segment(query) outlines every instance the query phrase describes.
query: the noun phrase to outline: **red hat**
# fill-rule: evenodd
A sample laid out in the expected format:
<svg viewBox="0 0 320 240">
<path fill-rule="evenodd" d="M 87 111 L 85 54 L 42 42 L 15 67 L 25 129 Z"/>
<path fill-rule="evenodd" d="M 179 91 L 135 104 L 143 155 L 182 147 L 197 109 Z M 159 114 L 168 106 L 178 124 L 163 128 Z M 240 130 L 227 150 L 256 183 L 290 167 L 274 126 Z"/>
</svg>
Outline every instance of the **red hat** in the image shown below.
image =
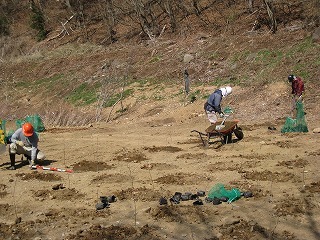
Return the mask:
<svg viewBox="0 0 320 240">
<path fill-rule="evenodd" d="M 23 124 L 22 128 L 23 132 L 24 135 L 28 137 L 32 136 L 34 132 L 34 128 L 33 128 L 32 124 L 27 122 L 28 123 Z"/>
</svg>

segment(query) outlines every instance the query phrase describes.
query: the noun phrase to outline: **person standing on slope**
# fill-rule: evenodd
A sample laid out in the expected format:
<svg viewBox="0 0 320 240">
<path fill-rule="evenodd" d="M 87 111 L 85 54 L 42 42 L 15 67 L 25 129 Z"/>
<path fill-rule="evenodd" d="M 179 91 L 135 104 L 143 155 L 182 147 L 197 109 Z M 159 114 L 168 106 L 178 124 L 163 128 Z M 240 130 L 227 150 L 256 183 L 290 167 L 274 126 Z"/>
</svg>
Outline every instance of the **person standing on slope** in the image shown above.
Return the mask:
<svg viewBox="0 0 320 240">
<path fill-rule="evenodd" d="M 208 98 L 207 101 L 204 105 L 204 109 L 206 112 L 208 119 L 211 124 L 215 124 L 217 121 L 217 117 L 216 113 L 217 113 L 221 116 L 219 117 L 224 117 L 224 114 L 221 109 L 221 103 L 222 99 L 232 93 L 232 88 L 229 86 L 215 90 Z"/>
<path fill-rule="evenodd" d="M 303 94 L 305 89 L 304 88 L 304 83 L 300 77 L 293 75 L 289 75 L 288 78 L 289 83 L 291 83 L 292 89 L 293 98 L 297 101 L 300 99 L 302 100 L 302 94 Z"/>
<path fill-rule="evenodd" d="M 288 78 L 289 83 L 291 83 L 292 91 L 291 90 L 292 98 L 292 102 L 293 106 L 292 107 L 292 111 L 296 109 L 296 105 L 298 101 L 302 101 L 303 94 L 305 89 L 304 88 L 304 83 L 300 77 L 293 75 L 289 75 Z"/>
</svg>

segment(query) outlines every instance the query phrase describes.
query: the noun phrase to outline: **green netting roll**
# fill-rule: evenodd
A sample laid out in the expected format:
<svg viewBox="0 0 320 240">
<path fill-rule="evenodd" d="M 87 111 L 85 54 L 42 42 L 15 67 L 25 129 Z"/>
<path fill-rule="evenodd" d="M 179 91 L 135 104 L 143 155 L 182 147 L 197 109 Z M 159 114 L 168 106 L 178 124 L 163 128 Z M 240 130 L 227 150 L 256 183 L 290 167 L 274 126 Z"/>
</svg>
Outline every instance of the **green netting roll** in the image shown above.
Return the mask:
<svg viewBox="0 0 320 240">
<path fill-rule="evenodd" d="M 22 126 L 25 122 L 26 121 L 22 119 L 18 119 L 15 121 L 16 127 L 17 129 L 22 127 Z"/>
<path fill-rule="evenodd" d="M 26 122 L 30 122 L 33 126 L 36 132 L 43 132 L 45 129 L 44 125 L 39 115 L 30 115 L 32 116 L 28 116 L 25 118 Z"/>
<path fill-rule="evenodd" d="M 216 197 L 217 198 L 225 197 L 229 199 L 228 201 L 229 203 L 234 201 L 240 198 L 241 197 L 241 193 L 239 189 L 235 188 L 234 188 L 230 190 L 226 190 L 223 184 L 219 183 L 212 187 L 208 193 L 208 197 L 212 199 Z"/>
<path fill-rule="evenodd" d="M 233 109 L 231 107 L 227 106 L 228 107 L 225 107 L 223 111 L 225 114 L 229 114 L 233 113 Z"/>
<path fill-rule="evenodd" d="M 305 118 L 305 114 L 303 104 L 301 101 L 298 101 L 297 104 L 297 108 L 296 129 L 297 132 L 308 132 L 308 129 L 307 124 Z"/>
<path fill-rule="evenodd" d="M 34 128 L 35 131 L 38 132 L 43 132 L 45 129 L 44 125 L 39 115 L 32 115 L 28 116 L 24 119 L 20 119 L 16 120 L 16 126 L 17 128 L 21 128 L 24 123 L 27 122 L 31 123 Z"/>
<path fill-rule="evenodd" d="M 308 132 L 308 129 L 307 124 L 305 118 L 305 114 L 303 104 L 300 100 L 296 104 L 296 108 L 297 112 L 296 119 L 293 119 L 289 117 L 287 117 L 284 125 L 282 129 L 281 130 L 282 133 L 293 132 Z"/>
</svg>

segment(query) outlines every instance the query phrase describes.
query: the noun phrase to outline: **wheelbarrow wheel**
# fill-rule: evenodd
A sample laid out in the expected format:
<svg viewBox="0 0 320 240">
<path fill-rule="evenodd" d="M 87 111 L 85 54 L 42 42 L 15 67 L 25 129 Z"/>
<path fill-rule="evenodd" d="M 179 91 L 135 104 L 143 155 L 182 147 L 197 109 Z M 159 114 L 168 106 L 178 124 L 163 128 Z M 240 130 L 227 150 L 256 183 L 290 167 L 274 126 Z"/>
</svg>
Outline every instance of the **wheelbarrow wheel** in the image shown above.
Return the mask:
<svg viewBox="0 0 320 240">
<path fill-rule="evenodd" d="M 235 136 L 240 140 L 242 140 L 244 136 L 244 135 L 241 128 L 240 127 L 236 127 L 238 128 L 235 128 L 233 132 L 234 132 Z"/>
</svg>

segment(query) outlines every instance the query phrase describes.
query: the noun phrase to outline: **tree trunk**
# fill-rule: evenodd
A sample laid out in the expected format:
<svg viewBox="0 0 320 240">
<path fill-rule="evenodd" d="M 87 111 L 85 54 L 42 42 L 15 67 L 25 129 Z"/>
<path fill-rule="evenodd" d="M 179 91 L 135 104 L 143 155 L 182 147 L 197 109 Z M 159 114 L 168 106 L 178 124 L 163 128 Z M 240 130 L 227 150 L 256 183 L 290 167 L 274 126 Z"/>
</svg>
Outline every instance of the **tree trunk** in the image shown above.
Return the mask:
<svg viewBox="0 0 320 240">
<path fill-rule="evenodd" d="M 269 0 L 264 0 L 270 21 L 271 29 L 272 33 L 276 33 L 277 29 L 277 24 L 275 16 L 275 11 L 273 7 L 273 6 Z"/>
<path fill-rule="evenodd" d="M 252 13 L 253 11 L 254 5 L 254 1 L 252 0 L 248 0 L 248 4 L 249 12 Z"/>
<path fill-rule="evenodd" d="M 71 5 L 69 0 L 65 0 L 65 3 L 68 9 L 74 14 L 75 13 L 74 10 Z"/>
<path fill-rule="evenodd" d="M 201 15 L 201 11 L 198 5 L 198 0 L 193 0 L 192 2 L 193 8 L 194 6 L 195 13 L 198 17 L 199 16 Z"/>
<path fill-rule="evenodd" d="M 85 18 L 84 13 L 84 9 L 83 0 L 79 0 L 77 1 L 78 5 L 78 9 L 77 13 L 78 17 L 78 23 L 80 28 L 81 26 L 84 30 L 84 36 L 87 41 L 88 39 L 88 33 L 87 31 Z"/>
<path fill-rule="evenodd" d="M 110 40 L 111 43 L 113 43 L 117 41 L 116 35 L 116 31 L 114 30 L 115 24 L 115 13 L 113 0 L 105 0 L 106 4 L 106 14 L 108 29 Z"/>
<path fill-rule="evenodd" d="M 172 33 L 173 31 L 174 33 L 177 27 L 177 24 L 176 19 L 175 12 L 173 8 L 173 1 L 171 0 L 166 0 L 164 4 L 164 6 L 168 16 L 169 16 Z"/>
</svg>

